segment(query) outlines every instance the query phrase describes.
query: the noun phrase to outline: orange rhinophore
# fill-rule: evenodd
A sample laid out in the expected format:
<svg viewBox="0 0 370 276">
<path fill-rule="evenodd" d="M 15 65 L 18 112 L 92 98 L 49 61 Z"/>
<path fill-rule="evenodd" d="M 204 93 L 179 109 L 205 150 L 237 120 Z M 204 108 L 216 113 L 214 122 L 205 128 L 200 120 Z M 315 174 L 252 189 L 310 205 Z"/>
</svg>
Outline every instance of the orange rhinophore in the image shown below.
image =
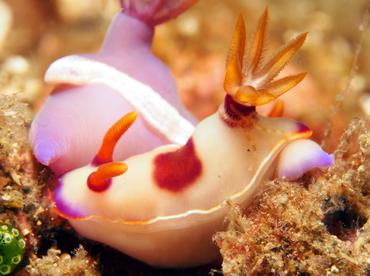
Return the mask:
<svg viewBox="0 0 370 276">
<path fill-rule="evenodd" d="M 102 144 L 96 156 L 93 161 L 93 165 L 100 165 L 97 169 L 89 175 L 87 182 L 88 187 L 92 190 L 98 192 L 104 191 L 109 188 L 111 182 L 111 178 L 122 174 L 126 172 L 128 168 L 126 164 L 118 162 L 112 162 L 113 152 L 118 141 L 122 136 L 130 127 L 137 118 L 137 112 L 130 112 L 117 121 L 107 132 L 104 137 Z"/>
<path fill-rule="evenodd" d="M 275 81 L 274 79 L 302 45 L 308 33 L 304 33 L 300 35 L 281 50 L 268 62 L 263 65 L 260 64 L 262 59 L 268 15 L 268 11 L 266 8 L 260 19 L 255 36 L 245 60 L 244 60 L 246 44 L 246 35 L 245 24 L 243 18 L 239 16 L 232 39 L 227 61 L 224 85 L 226 92 L 238 102 L 245 105 L 253 106 L 262 105 L 274 100 L 279 96 L 286 92 L 299 83 L 304 77 L 306 73 L 302 73 L 285 77 Z"/>
<path fill-rule="evenodd" d="M 112 157 L 114 149 L 117 143 L 120 138 L 129 128 L 137 118 L 137 112 L 130 112 L 123 117 L 119 120 L 109 129 L 105 135 L 101 146 L 96 156 L 92 162 L 97 165 L 107 163 L 112 161 Z"/>
<path fill-rule="evenodd" d="M 111 178 L 117 176 L 118 176 L 126 172 L 128 168 L 126 164 L 118 162 L 110 162 L 112 163 L 107 163 L 102 165 L 98 167 L 96 171 L 92 172 L 89 176 L 87 182 L 89 188 L 94 191 L 99 192 L 106 190 L 110 185 L 111 183 Z"/>
</svg>

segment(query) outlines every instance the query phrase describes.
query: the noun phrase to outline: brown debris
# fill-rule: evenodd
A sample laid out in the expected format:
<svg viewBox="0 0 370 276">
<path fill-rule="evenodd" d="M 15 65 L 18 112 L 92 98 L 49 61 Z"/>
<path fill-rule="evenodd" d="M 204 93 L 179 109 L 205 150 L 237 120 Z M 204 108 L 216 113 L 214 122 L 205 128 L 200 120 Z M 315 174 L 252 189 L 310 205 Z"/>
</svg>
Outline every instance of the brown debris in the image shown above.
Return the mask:
<svg viewBox="0 0 370 276">
<path fill-rule="evenodd" d="M 227 231 L 219 233 L 214 238 L 216 243 L 220 248 L 223 259 L 222 269 L 225 275 L 250 275 L 271 273 L 278 275 L 294 274 L 323 275 L 365 275 L 369 265 L 370 251 L 370 223 L 368 219 L 370 215 L 369 181 L 370 165 L 370 132 L 365 127 L 364 121 L 356 119 L 350 125 L 341 138 L 340 143 L 335 153 L 336 164 L 324 173 L 318 171 L 306 176 L 296 183 L 277 180 L 266 184 L 266 190 L 255 199 L 254 203 L 246 211 L 243 215 L 237 206 L 231 206 L 229 218 L 230 223 Z"/>
<path fill-rule="evenodd" d="M 40 275 L 61 276 L 89 276 L 100 275 L 96 267 L 96 262 L 91 259 L 87 256 L 87 253 L 81 245 L 76 251 L 74 256 L 64 253 L 63 255 L 60 250 L 53 248 L 49 249 L 47 255 L 40 258 L 33 256 L 30 259 L 30 264 L 26 267 L 26 271 L 32 276 Z"/>
<path fill-rule="evenodd" d="M 0 94 L 0 211 L 0 222 L 15 225 L 27 239 L 27 255 L 31 253 L 30 264 L 25 271 L 20 268 L 18 275 L 96 275 L 95 266 L 82 248 L 78 249 L 74 258 L 56 249 L 50 249 L 47 256 L 38 258 L 32 252 L 39 252 L 40 246 L 48 236 L 44 233 L 52 235 L 54 227 L 63 221 L 50 212 L 50 205 L 47 184 L 51 184 L 52 176 L 50 172 L 35 161 L 28 140 L 28 131 L 31 120 L 31 113 L 27 105 L 20 102 L 16 94 Z M 86 274 L 77 273 L 86 270 Z"/>
<path fill-rule="evenodd" d="M 38 173 L 38 166 L 33 157 L 31 149 L 28 142 L 28 130 L 31 120 L 31 113 L 28 107 L 17 99 L 16 94 L 5 94 L 0 94 L 0 181 L 2 188 L 0 191 L 0 205 L 11 208 L 22 209 L 26 206 L 35 205 L 39 205 L 38 201 L 41 194 L 41 190 L 44 183 L 42 178 L 43 176 L 42 170 Z"/>
</svg>

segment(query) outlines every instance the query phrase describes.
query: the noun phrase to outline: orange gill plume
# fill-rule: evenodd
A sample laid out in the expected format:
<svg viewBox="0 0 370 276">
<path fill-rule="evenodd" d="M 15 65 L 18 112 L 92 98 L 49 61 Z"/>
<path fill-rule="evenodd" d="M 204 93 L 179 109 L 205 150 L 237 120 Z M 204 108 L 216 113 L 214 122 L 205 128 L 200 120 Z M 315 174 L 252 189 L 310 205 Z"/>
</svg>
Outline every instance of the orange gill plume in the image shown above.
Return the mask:
<svg viewBox="0 0 370 276">
<path fill-rule="evenodd" d="M 279 100 L 278 99 L 272 109 L 268 115 L 270 117 L 282 117 L 282 116 L 284 112 L 284 102 Z"/>
<path fill-rule="evenodd" d="M 111 182 L 111 178 L 118 176 L 126 172 L 128 168 L 126 164 L 118 162 L 112 162 L 113 152 L 116 145 L 118 141 L 121 137 L 129 128 L 133 124 L 137 117 L 137 112 L 130 112 L 121 118 L 109 129 L 105 135 L 101 146 L 96 156 L 93 161 L 93 165 L 98 165 L 97 169 L 89 175 L 87 182 L 88 187 L 92 190 L 98 192 L 104 191 L 109 188 Z"/>
<path fill-rule="evenodd" d="M 260 64 L 262 59 L 268 15 L 268 10 L 266 8 L 259 21 L 256 33 L 247 55 L 245 55 L 246 41 L 246 30 L 244 20 L 240 14 L 232 37 L 231 44 L 227 59 L 224 86 L 225 91 L 237 102 L 244 105 L 255 106 L 262 105 L 272 101 L 298 84 L 304 77 L 307 73 L 302 73 L 285 77 L 274 81 L 274 79 L 302 45 L 306 37 L 307 33 L 303 33 L 291 41 L 281 50 L 273 56 L 271 60 L 263 65 Z"/>
</svg>

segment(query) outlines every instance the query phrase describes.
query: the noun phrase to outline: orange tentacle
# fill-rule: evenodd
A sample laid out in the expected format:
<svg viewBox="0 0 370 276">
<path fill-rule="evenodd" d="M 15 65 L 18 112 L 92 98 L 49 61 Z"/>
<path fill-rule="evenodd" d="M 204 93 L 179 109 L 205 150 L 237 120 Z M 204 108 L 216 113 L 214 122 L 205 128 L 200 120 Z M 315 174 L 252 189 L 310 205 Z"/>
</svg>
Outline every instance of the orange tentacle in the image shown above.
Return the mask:
<svg viewBox="0 0 370 276">
<path fill-rule="evenodd" d="M 100 166 L 93 172 L 89 175 L 87 182 L 88 187 L 93 191 L 97 192 L 101 192 L 107 190 L 109 187 L 111 183 L 111 178 L 117 176 L 121 175 L 126 172 L 128 168 L 126 164 L 117 162 L 113 162 L 111 163 L 107 163 Z"/>
<path fill-rule="evenodd" d="M 276 102 L 274 106 L 270 112 L 268 116 L 271 117 L 282 117 L 282 116 L 284 112 L 284 102 L 279 100 L 279 101 Z"/>
<path fill-rule="evenodd" d="M 104 137 L 100 148 L 96 156 L 92 163 L 99 164 L 107 163 L 112 161 L 113 152 L 116 145 L 118 141 L 121 137 L 129 128 L 137 118 L 137 112 L 130 112 L 116 122 L 106 133 Z"/>
</svg>

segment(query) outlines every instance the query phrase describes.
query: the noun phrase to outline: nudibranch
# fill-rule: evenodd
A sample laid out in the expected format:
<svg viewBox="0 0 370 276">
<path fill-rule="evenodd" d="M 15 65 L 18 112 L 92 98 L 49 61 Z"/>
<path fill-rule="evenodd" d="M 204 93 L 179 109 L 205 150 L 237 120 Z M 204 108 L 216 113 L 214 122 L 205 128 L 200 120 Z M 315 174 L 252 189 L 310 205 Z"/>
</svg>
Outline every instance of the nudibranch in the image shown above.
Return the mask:
<svg viewBox="0 0 370 276">
<path fill-rule="evenodd" d="M 282 105 L 278 103 L 268 118 L 257 114 L 255 107 L 270 102 L 296 85 L 303 79 L 304 73 L 273 80 L 304 42 L 306 34 L 300 35 L 279 52 L 268 63 L 260 64 L 268 13 L 266 9 L 259 22 L 255 36 L 248 53 L 244 55 L 246 36 L 245 25 L 241 16 L 237 21 L 227 62 L 224 86 L 226 91 L 225 100 L 217 112 L 203 120 L 196 127 L 194 132 L 184 145 L 168 144 L 143 154 L 133 156 L 121 162 L 114 161 L 112 154 L 117 142 L 135 121 L 138 112 L 130 112 L 115 123 L 105 135 L 99 151 L 89 165 L 69 172 L 60 177 L 54 193 L 55 206 L 60 215 L 68 219 L 72 226 L 83 236 L 106 244 L 148 264 L 161 267 L 184 267 L 205 264 L 217 258 L 218 254 L 211 235 L 225 227 L 224 220 L 227 210 L 225 201 L 229 200 L 246 208 L 256 192 L 260 190 L 265 180 L 277 177 L 296 179 L 311 168 L 326 168 L 333 162 L 331 156 L 325 152 L 314 142 L 308 139 L 312 132 L 303 124 L 290 119 L 281 118 Z"/>
<path fill-rule="evenodd" d="M 87 164 L 93 157 L 105 130 L 123 114 L 133 109 L 140 111 L 140 116 L 130 132 L 116 149 L 115 157 L 121 159 L 150 150 L 158 146 L 170 143 L 183 145 L 192 133 L 194 119 L 182 106 L 178 98 L 175 82 L 168 69 L 151 51 L 151 46 L 155 25 L 174 17 L 189 7 L 196 0 L 159 0 L 153 1 L 131 0 L 121 0 L 123 11 L 118 13 L 111 24 L 100 51 L 95 54 L 74 55 L 61 58 L 50 65 L 45 75 L 45 81 L 56 86 L 33 121 L 30 134 L 31 143 L 35 156 L 41 164 L 50 166 L 57 175 Z"/>
</svg>

